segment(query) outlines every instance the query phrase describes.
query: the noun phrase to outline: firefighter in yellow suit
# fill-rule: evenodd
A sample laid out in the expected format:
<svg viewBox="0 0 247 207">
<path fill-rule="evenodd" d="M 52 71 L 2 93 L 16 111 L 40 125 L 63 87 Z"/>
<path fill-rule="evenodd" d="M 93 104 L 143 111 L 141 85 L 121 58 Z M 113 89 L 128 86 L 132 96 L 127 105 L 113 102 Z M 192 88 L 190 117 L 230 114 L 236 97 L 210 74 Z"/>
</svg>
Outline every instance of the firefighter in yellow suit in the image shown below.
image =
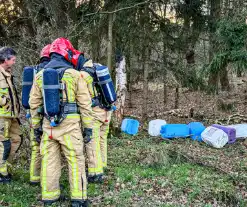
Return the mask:
<svg viewBox="0 0 247 207">
<path fill-rule="evenodd" d="M 30 184 L 35 185 L 40 184 L 40 173 L 41 165 L 40 146 L 40 141 L 42 134 L 42 128 L 39 128 L 35 130 L 32 127 L 30 131 L 31 147 L 32 151 L 31 155 L 30 172 Z M 37 65 L 35 73 L 36 72 L 37 73 L 40 71 L 49 63 L 50 59 L 49 55 L 50 51 L 50 44 L 48 44 L 41 50 L 40 55 L 40 63 L 41 64 Z M 42 114 L 39 115 L 39 116 L 32 120 L 35 123 L 39 123 L 43 118 Z"/>
<path fill-rule="evenodd" d="M 86 151 L 88 159 L 88 181 L 94 183 L 101 183 L 103 178 L 103 170 L 107 165 L 107 138 L 109 131 L 109 127 L 112 111 L 101 107 L 97 104 L 92 106 L 94 114 L 96 120 L 93 124 L 93 139 L 86 144 Z M 90 93 L 92 100 L 95 100 L 96 96 L 98 95 L 94 86 L 93 85 L 93 77 L 89 73 L 91 72 L 81 69 L 84 68 L 88 68 L 89 70 L 93 68 L 93 64 L 92 60 L 85 60 L 83 55 L 80 51 L 76 51 L 76 55 L 74 55 L 73 60 L 75 66 L 76 64 L 76 69 L 79 70 L 84 80 L 86 81 L 88 89 Z"/>
<path fill-rule="evenodd" d="M 45 70 L 49 68 L 57 69 L 64 72 L 61 81 L 63 86 L 61 89 L 62 104 L 64 105 L 63 111 L 64 119 L 58 126 L 52 127 L 49 118 L 46 113 L 43 122 L 43 133 L 40 146 L 42 159 L 41 177 L 42 199 L 45 205 L 51 205 L 55 202 L 60 199 L 60 194 L 59 181 L 61 173 L 61 151 L 63 152 L 67 160 L 69 168 L 69 176 L 71 199 L 71 203 L 73 207 L 81 207 L 88 206 L 87 195 L 87 183 L 85 169 L 85 161 L 83 149 L 83 139 L 81 131 L 81 120 L 84 127 L 85 139 L 90 139 L 92 135 L 92 130 L 90 127 L 93 121 L 91 105 L 92 104 L 89 92 L 86 88 L 86 83 L 81 77 L 80 73 L 74 69 L 71 60 L 74 49 L 71 43 L 66 38 L 58 38 L 51 44 L 50 54 L 51 60 L 42 71 L 37 74 L 31 91 L 29 103 L 30 105 L 32 118 L 37 117 L 37 108 L 42 105 L 46 106 L 43 95 L 43 75 Z M 38 128 L 40 124 L 33 124 L 33 128 Z"/>
<path fill-rule="evenodd" d="M 6 161 L 12 159 L 14 154 L 18 151 L 22 141 L 21 136 L 20 123 L 18 118 L 20 110 L 20 106 L 17 93 L 15 86 L 13 82 L 13 76 L 11 75 L 12 67 L 15 63 L 16 57 L 16 52 L 11 48 L 7 48 L 5 47 L 0 49 L 0 183 L 7 183 L 11 181 L 11 176 L 8 172 L 7 165 Z"/>
</svg>

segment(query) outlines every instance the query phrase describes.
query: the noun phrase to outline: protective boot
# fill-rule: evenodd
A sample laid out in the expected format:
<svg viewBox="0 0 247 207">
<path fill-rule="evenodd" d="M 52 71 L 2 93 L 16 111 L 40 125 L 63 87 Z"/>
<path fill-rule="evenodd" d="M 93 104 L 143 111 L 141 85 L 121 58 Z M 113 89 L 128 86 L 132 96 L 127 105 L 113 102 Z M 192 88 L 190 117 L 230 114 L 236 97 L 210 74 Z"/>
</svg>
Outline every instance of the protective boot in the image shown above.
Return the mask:
<svg viewBox="0 0 247 207">
<path fill-rule="evenodd" d="M 57 202 L 59 201 L 45 201 L 44 204 L 44 206 L 51 206 Z"/>
<path fill-rule="evenodd" d="M 98 174 L 100 175 L 88 176 L 88 182 L 91 183 L 103 183 L 103 174 Z"/>
<path fill-rule="evenodd" d="M 71 207 L 88 207 L 89 205 L 89 204 L 88 200 L 85 200 L 81 201 L 72 201 L 71 203 Z"/>
<path fill-rule="evenodd" d="M 40 186 L 40 182 L 31 182 L 30 180 L 29 184 L 32 186 Z"/>
<path fill-rule="evenodd" d="M 0 176 L 0 183 L 7 184 L 11 182 L 11 175 L 9 174 L 5 176 L 4 177 L 1 173 Z"/>
<path fill-rule="evenodd" d="M 55 200 L 51 200 L 43 201 L 45 207 L 46 206 L 52 206 L 54 204 L 58 202 L 63 202 L 67 200 L 68 200 L 64 195 L 60 195 L 60 197 L 59 198 Z"/>
</svg>

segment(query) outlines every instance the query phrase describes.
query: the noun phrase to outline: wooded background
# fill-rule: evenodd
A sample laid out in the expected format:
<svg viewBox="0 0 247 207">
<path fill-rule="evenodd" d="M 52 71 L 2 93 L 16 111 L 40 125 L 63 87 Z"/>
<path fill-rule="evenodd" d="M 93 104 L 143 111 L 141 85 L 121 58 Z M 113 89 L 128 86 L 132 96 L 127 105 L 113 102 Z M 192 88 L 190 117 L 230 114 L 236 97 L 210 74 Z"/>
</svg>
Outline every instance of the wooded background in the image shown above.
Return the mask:
<svg viewBox="0 0 247 207">
<path fill-rule="evenodd" d="M 181 89 L 187 89 L 191 91 L 199 91 L 198 96 L 203 93 L 216 95 L 224 91 L 231 91 L 235 88 L 231 83 L 234 78 L 245 77 L 246 61 L 246 45 L 247 27 L 246 23 L 247 9 L 247 1 L 241 0 L 116 0 L 58 0 L 54 1 L 46 0 L 0 0 L 0 46 L 8 45 L 15 48 L 18 53 L 18 60 L 16 76 L 20 77 L 24 65 L 35 65 L 39 58 L 39 53 L 43 46 L 51 42 L 58 37 L 68 37 L 76 48 L 84 52 L 96 62 L 107 64 L 114 76 L 117 63 L 124 57 L 126 61 L 128 103 L 130 108 L 137 103 L 141 103 L 141 113 L 139 117 L 144 120 L 148 118 L 150 113 L 149 108 L 160 110 L 168 110 L 180 108 Z M 154 106 L 159 98 L 160 106 L 167 106 L 171 88 L 174 92 L 173 104 L 165 108 Z M 155 102 L 149 103 L 151 92 L 156 94 L 156 98 L 151 98 Z M 139 98 L 135 96 L 138 89 L 141 94 Z M 153 90 L 156 86 L 160 90 Z"/>
<path fill-rule="evenodd" d="M 108 66 L 112 73 L 112 78 L 118 80 L 119 71 L 127 73 L 127 84 L 122 87 L 119 95 L 124 104 L 120 111 L 126 117 L 134 117 L 140 121 L 141 127 L 137 136 L 129 136 L 125 134 L 110 133 L 108 148 L 108 166 L 106 172 L 106 181 L 101 185 L 89 184 L 88 189 L 89 198 L 94 206 L 150 206 L 243 207 L 247 207 L 247 154 L 243 139 L 219 149 L 214 149 L 204 143 L 186 139 L 162 140 L 158 137 L 150 137 L 147 133 L 147 121 L 158 118 L 163 119 L 170 123 L 188 123 L 192 121 L 200 121 L 206 126 L 213 124 L 226 124 L 247 123 L 247 78 L 246 74 L 247 4 L 246 0 L 99 0 L 0 0 L 0 46 L 12 46 L 18 53 L 14 74 L 20 91 L 23 66 L 34 65 L 39 61 L 39 52 L 45 45 L 62 36 L 70 39 L 75 47 L 97 62 Z M 44 205 L 39 200 L 41 188 L 29 186 L 29 164 L 30 160 L 29 125 L 22 112 L 24 143 L 17 156 L 16 163 L 13 167 L 13 184 L 0 186 L 0 206 L 33 206 L 40 207 Z M 69 197 L 69 186 L 66 173 L 65 161 L 63 164 L 63 175 L 60 182 L 65 186 L 64 195 Z M 60 203 L 60 206 L 70 206 L 70 201 Z"/>
</svg>

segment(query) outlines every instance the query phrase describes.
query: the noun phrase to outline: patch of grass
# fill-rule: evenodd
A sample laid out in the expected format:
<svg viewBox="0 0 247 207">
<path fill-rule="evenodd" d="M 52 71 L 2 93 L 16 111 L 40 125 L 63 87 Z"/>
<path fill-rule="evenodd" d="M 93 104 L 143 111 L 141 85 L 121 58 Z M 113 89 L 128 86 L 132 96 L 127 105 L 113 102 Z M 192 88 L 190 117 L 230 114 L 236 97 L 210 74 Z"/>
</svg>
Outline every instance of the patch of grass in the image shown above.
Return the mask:
<svg viewBox="0 0 247 207">
<path fill-rule="evenodd" d="M 190 162 L 183 157 L 176 144 L 180 144 L 186 146 L 190 146 L 192 142 L 188 140 L 177 140 L 170 142 L 160 142 L 158 138 L 151 138 L 143 133 L 138 136 L 132 136 L 122 135 L 118 139 L 116 137 L 109 139 L 109 161 L 106 173 L 107 180 L 102 184 L 89 184 L 88 189 L 89 198 L 94 206 L 137 206 L 192 207 L 210 207 L 217 202 L 217 206 L 238 206 L 243 207 L 247 205 L 241 194 L 237 189 L 237 182 L 229 175 L 205 166 L 198 165 Z M 19 206 L 23 207 L 38 206 L 42 206 L 42 203 L 38 201 L 40 194 L 40 188 L 28 185 L 29 175 L 27 167 L 23 168 L 18 162 L 17 165 L 13 168 L 14 180 L 11 185 L 0 185 L 0 206 Z M 63 192 L 69 198 L 69 185 L 66 167 L 62 172 L 61 183 L 64 187 Z M 231 154 L 235 154 L 229 148 L 222 150 L 222 153 Z M 60 206 L 69 206 L 69 201 L 60 204 Z M 241 170 L 244 170 L 244 162 L 242 164 Z M 193 143 L 198 146 L 201 144 Z M 215 156 L 213 160 L 218 158 Z"/>
<path fill-rule="evenodd" d="M 1 185 L 0 188 L 0 206 L 23 207 L 21 206 L 26 207 L 35 205 L 38 206 L 38 204 L 41 206 L 41 204 L 38 203 L 37 198 L 39 193 L 39 187 L 34 187 L 29 185 L 28 183 L 28 179 L 26 179 L 27 175 L 27 172 L 23 172 L 19 171 L 15 174 L 13 182 L 11 184 Z"/>
</svg>

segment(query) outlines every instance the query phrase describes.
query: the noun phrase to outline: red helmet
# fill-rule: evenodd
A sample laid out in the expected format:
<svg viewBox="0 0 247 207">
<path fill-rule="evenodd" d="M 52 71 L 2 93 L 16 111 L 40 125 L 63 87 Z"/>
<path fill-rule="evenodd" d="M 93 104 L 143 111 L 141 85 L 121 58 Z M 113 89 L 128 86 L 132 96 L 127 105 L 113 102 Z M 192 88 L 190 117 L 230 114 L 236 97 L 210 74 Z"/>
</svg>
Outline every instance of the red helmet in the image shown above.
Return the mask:
<svg viewBox="0 0 247 207">
<path fill-rule="evenodd" d="M 83 55 L 83 53 L 77 50 L 74 50 L 74 55 L 73 53 L 72 61 L 71 61 L 74 66 L 77 67 L 78 62 L 80 55 Z"/>
<path fill-rule="evenodd" d="M 67 61 L 71 62 L 74 52 L 75 49 L 74 48 L 70 41 L 68 39 L 64 38 L 60 37 L 62 38 L 58 38 L 52 42 L 50 49 L 50 56 L 52 53 L 56 53 L 62 55 Z"/>
<path fill-rule="evenodd" d="M 41 51 L 40 54 L 40 58 L 46 57 L 50 58 L 49 57 L 50 52 L 51 44 L 46 45 Z"/>
</svg>

